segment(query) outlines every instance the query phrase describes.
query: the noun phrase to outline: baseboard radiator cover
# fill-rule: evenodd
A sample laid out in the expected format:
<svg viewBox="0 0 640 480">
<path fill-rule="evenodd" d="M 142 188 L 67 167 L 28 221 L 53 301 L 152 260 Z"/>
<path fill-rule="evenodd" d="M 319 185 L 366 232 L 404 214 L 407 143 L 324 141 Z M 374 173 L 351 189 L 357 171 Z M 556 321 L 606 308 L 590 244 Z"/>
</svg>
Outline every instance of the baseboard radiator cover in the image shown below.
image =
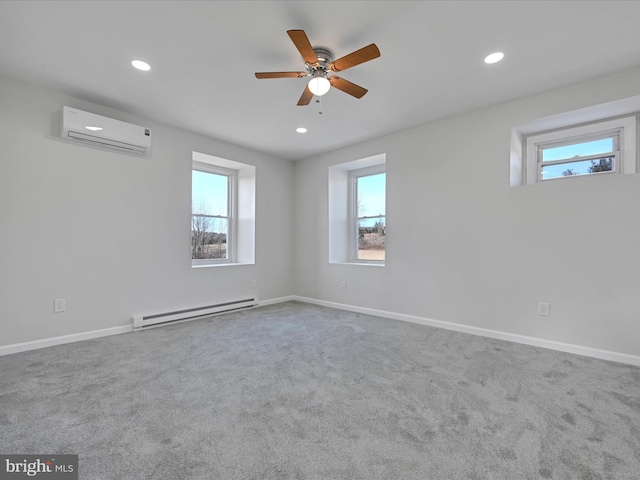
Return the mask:
<svg viewBox="0 0 640 480">
<path fill-rule="evenodd" d="M 211 305 L 192 308 L 169 312 L 160 313 L 142 316 L 133 316 L 133 330 L 138 331 L 149 328 L 156 327 L 181 322 L 193 320 L 218 314 L 227 313 L 239 310 L 251 308 L 258 306 L 259 302 L 258 298 L 249 298 L 247 299 L 235 300 Z"/>
</svg>

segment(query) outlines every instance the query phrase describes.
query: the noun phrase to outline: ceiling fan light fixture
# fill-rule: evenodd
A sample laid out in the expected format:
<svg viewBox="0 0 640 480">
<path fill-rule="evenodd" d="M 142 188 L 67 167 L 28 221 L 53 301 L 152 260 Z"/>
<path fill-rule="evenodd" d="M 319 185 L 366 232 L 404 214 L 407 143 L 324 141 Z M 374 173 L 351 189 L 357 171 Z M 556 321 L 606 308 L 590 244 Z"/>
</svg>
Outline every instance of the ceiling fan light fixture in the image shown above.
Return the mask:
<svg viewBox="0 0 640 480">
<path fill-rule="evenodd" d="M 331 85 L 329 81 L 326 77 L 322 76 L 315 76 L 309 81 L 308 88 L 313 94 L 317 96 L 321 96 L 325 94 L 329 91 Z"/>
</svg>

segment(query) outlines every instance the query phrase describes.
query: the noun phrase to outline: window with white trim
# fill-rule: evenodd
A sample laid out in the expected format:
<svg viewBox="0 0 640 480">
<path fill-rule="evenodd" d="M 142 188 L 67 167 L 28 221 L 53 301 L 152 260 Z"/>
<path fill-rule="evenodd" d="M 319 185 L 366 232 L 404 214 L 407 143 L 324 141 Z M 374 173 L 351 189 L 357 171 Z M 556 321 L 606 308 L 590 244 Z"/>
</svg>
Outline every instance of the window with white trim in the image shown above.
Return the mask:
<svg viewBox="0 0 640 480">
<path fill-rule="evenodd" d="M 381 153 L 372 156 L 330 166 L 328 170 L 328 255 L 329 263 L 380 266 L 384 266 L 386 257 L 386 153 Z"/>
<path fill-rule="evenodd" d="M 192 168 L 192 209 L 191 252 L 193 265 L 231 262 L 234 257 L 235 215 L 236 171 L 200 162 L 194 161 Z"/>
<path fill-rule="evenodd" d="M 597 174 L 628 173 L 636 173 L 636 116 L 615 119 L 528 136 L 526 140 L 526 171 L 527 185 L 543 181 Z"/>
<path fill-rule="evenodd" d="M 195 151 L 192 154 L 192 193 L 191 234 L 192 268 L 255 264 L 256 187 L 256 166 Z"/>
<path fill-rule="evenodd" d="M 352 261 L 362 262 L 383 263 L 385 258 L 386 222 L 386 178 L 385 165 L 377 165 L 377 166 L 356 170 L 350 172 L 350 187 L 351 213 L 350 240 Z"/>
</svg>

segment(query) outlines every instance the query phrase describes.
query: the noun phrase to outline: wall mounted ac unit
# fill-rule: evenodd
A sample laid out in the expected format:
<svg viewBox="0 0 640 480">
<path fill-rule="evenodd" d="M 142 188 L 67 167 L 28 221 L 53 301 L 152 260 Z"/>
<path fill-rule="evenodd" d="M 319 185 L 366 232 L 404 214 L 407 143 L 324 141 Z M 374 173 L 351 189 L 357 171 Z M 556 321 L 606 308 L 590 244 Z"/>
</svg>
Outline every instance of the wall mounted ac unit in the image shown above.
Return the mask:
<svg viewBox="0 0 640 480">
<path fill-rule="evenodd" d="M 150 129 L 84 111 L 75 108 L 64 106 L 63 111 L 61 138 L 91 145 L 143 156 L 149 156 L 151 148 L 151 133 Z"/>
</svg>

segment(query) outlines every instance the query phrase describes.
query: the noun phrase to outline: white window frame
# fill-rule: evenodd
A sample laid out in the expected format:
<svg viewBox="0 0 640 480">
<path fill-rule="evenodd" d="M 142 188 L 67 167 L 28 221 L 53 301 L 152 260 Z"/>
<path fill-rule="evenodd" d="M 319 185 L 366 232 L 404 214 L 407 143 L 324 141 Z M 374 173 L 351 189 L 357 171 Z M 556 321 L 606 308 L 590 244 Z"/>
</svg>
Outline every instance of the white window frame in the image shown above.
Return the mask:
<svg viewBox="0 0 640 480">
<path fill-rule="evenodd" d="M 386 227 L 386 177 L 385 180 L 385 215 L 372 217 L 363 217 L 359 216 L 358 208 L 357 189 L 357 182 L 358 178 L 379 174 L 386 173 L 386 164 L 380 164 L 373 166 L 349 171 L 349 210 L 350 214 L 349 237 L 349 260 L 354 263 L 375 264 L 384 265 L 386 258 L 386 248 L 385 251 L 385 260 L 376 260 L 362 259 L 358 258 L 358 220 L 365 218 L 375 218 L 384 217 Z"/>
<path fill-rule="evenodd" d="M 631 116 L 583 125 L 527 136 L 525 140 L 526 176 L 526 184 L 531 185 L 541 182 L 613 173 L 636 173 L 637 169 L 636 148 L 636 116 Z M 596 174 L 556 177 L 548 179 L 541 179 L 542 163 L 542 151 L 546 148 L 568 145 L 617 136 L 616 149 L 613 153 L 614 158 L 612 170 L 608 172 L 600 172 Z M 610 156 L 606 155 L 587 156 L 578 158 L 574 161 L 582 161 Z M 544 162 L 544 166 L 563 163 L 570 164 L 571 159 L 554 162 Z"/>
<path fill-rule="evenodd" d="M 227 215 L 211 215 L 210 218 L 220 218 L 227 219 L 227 258 L 219 259 L 192 259 L 192 266 L 201 266 L 222 264 L 235 263 L 236 259 L 237 211 L 237 171 L 230 169 L 193 160 L 192 165 L 192 171 L 196 171 L 224 176 L 227 176 Z M 192 225 L 194 213 L 192 207 L 191 218 L 191 225 Z"/>
<path fill-rule="evenodd" d="M 359 261 L 354 261 L 351 252 L 351 244 L 352 206 L 350 198 L 350 172 L 366 168 L 380 166 L 386 170 L 386 153 L 379 153 L 371 156 L 332 165 L 328 168 L 328 258 L 329 264 L 379 268 L 385 267 L 385 263 L 366 263 Z M 385 257 L 388 252 L 385 248 Z"/>
</svg>

